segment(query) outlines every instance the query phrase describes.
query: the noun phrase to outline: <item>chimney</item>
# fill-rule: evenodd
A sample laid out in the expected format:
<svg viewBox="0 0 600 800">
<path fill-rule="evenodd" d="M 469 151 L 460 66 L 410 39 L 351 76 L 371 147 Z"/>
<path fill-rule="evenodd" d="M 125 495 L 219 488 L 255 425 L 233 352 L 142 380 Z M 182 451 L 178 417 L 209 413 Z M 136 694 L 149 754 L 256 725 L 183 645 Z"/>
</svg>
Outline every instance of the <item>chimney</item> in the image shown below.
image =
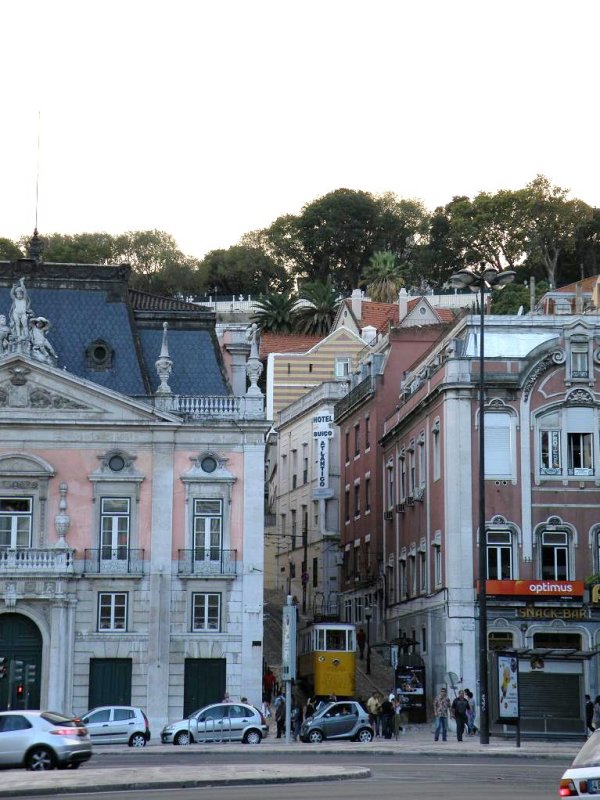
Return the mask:
<svg viewBox="0 0 600 800">
<path fill-rule="evenodd" d="M 352 312 L 359 322 L 362 314 L 362 293 L 360 289 L 353 289 L 351 296 L 351 304 Z"/>
<path fill-rule="evenodd" d="M 583 297 L 582 284 L 577 282 L 576 287 L 575 310 L 576 313 L 581 314 L 583 311 Z"/>
<path fill-rule="evenodd" d="M 597 310 L 600 309 L 600 276 L 599 276 L 594 286 L 592 293 L 592 299 L 593 305 Z"/>
<path fill-rule="evenodd" d="M 377 336 L 377 330 L 373 325 L 368 325 L 361 329 L 361 337 L 367 344 L 371 344 L 376 340 Z"/>
<path fill-rule="evenodd" d="M 399 321 L 402 321 L 406 317 L 408 309 L 408 296 L 405 288 L 403 286 L 400 290 L 398 298 L 399 312 Z"/>
</svg>

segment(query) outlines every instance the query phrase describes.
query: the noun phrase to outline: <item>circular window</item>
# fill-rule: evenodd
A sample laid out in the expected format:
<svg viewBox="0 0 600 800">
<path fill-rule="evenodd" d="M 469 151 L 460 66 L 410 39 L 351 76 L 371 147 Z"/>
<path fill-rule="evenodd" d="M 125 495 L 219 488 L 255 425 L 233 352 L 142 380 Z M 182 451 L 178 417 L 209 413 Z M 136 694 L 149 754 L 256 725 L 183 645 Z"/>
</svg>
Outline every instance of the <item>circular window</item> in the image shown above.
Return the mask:
<svg viewBox="0 0 600 800">
<path fill-rule="evenodd" d="M 98 362 L 104 362 L 108 356 L 108 352 L 106 346 L 102 345 L 97 345 L 93 348 L 92 355 L 93 359 Z"/>
<path fill-rule="evenodd" d="M 214 472 L 217 467 L 217 462 L 215 458 L 211 456 L 206 456 L 208 457 L 203 458 L 201 462 L 201 467 L 205 472 L 210 473 Z"/>
<path fill-rule="evenodd" d="M 421 307 L 419 310 L 419 312 L 421 315 L 425 315 L 427 313 L 427 309 L 425 307 Z"/>
<path fill-rule="evenodd" d="M 108 462 L 109 467 L 112 471 L 119 472 L 123 470 L 125 466 L 125 462 L 124 458 L 120 455 L 112 455 Z"/>
</svg>

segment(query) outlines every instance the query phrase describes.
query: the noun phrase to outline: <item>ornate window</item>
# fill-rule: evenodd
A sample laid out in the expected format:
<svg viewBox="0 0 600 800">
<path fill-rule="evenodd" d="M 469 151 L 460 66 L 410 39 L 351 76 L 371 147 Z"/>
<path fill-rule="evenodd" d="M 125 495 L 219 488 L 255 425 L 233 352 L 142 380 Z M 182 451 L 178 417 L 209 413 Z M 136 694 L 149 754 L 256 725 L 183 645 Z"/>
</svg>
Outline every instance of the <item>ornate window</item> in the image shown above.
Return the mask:
<svg viewBox="0 0 600 800">
<path fill-rule="evenodd" d="M 125 497 L 102 497 L 101 501 L 100 522 L 100 557 L 102 561 L 127 561 L 129 553 L 130 521 L 130 499 Z"/>
<path fill-rule="evenodd" d="M 32 515 L 33 497 L 14 497 L 0 497 L 0 548 L 8 548 L 13 549 L 31 547 Z"/>
<path fill-rule="evenodd" d="M 487 530 L 486 534 L 487 566 L 487 578 L 491 580 L 508 580 L 513 579 L 513 549 L 512 534 L 510 530 Z"/>
<path fill-rule="evenodd" d="M 86 362 L 88 369 L 96 371 L 106 371 L 112 369 L 114 361 L 114 351 L 110 344 L 103 340 L 98 339 L 88 345 L 85 352 L 86 356 Z"/>
<path fill-rule="evenodd" d="M 514 475 L 515 447 L 514 418 L 511 413 L 496 411 L 492 412 L 486 411 L 484 416 L 485 428 L 485 478 L 492 478 L 513 479 Z"/>
<path fill-rule="evenodd" d="M 194 561 L 219 561 L 221 557 L 223 518 L 222 500 L 218 499 L 195 499 L 194 504 L 193 528 L 194 534 L 193 541 Z"/>
<path fill-rule="evenodd" d="M 543 530 L 540 535 L 540 574 L 542 579 L 561 580 L 568 580 L 570 572 L 569 567 L 569 535 L 567 531 L 553 531 Z"/>
</svg>

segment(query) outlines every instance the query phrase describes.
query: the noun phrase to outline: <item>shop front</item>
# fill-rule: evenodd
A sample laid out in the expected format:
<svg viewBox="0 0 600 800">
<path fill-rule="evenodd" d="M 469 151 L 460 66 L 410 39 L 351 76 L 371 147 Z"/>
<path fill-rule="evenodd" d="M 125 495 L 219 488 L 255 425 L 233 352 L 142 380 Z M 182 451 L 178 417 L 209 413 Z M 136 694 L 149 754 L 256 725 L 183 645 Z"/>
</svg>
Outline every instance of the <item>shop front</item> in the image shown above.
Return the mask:
<svg viewBox="0 0 600 800">
<path fill-rule="evenodd" d="M 584 603 L 585 589 L 582 581 L 487 581 L 488 603 L 488 648 L 490 655 L 491 731 L 497 735 L 512 735 L 515 728 L 504 723 L 499 712 L 503 689 L 501 678 L 494 666 L 494 653 L 501 651 L 512 653 L 518 666 L 520 731 L 523 736 L 563 737 L 567 736 L 582 737 L 586 736 L 584 697 L 596 679 L 590 674 L 598 656 L 594 644 L 600 619 L 596 620 L 597 612 L 588 604 Z"/>
</svg>

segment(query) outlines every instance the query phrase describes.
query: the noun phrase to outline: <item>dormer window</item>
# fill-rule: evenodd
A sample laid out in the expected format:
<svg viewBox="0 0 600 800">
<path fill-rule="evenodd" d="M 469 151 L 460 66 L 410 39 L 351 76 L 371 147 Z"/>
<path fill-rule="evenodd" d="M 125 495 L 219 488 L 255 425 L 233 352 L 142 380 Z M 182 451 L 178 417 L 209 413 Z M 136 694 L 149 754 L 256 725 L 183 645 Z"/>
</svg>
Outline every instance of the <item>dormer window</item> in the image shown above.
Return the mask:
<svg viewBox="0 0 600 800">
<path fill-rule="evenodd" d="M 86 349 L 86 362 L 88 369 L 96 371 L 106 371 L 112 369 L 114 361 L 114 350 L 106 341 L 98 339 L 88 345 Z"/>
</svg>

